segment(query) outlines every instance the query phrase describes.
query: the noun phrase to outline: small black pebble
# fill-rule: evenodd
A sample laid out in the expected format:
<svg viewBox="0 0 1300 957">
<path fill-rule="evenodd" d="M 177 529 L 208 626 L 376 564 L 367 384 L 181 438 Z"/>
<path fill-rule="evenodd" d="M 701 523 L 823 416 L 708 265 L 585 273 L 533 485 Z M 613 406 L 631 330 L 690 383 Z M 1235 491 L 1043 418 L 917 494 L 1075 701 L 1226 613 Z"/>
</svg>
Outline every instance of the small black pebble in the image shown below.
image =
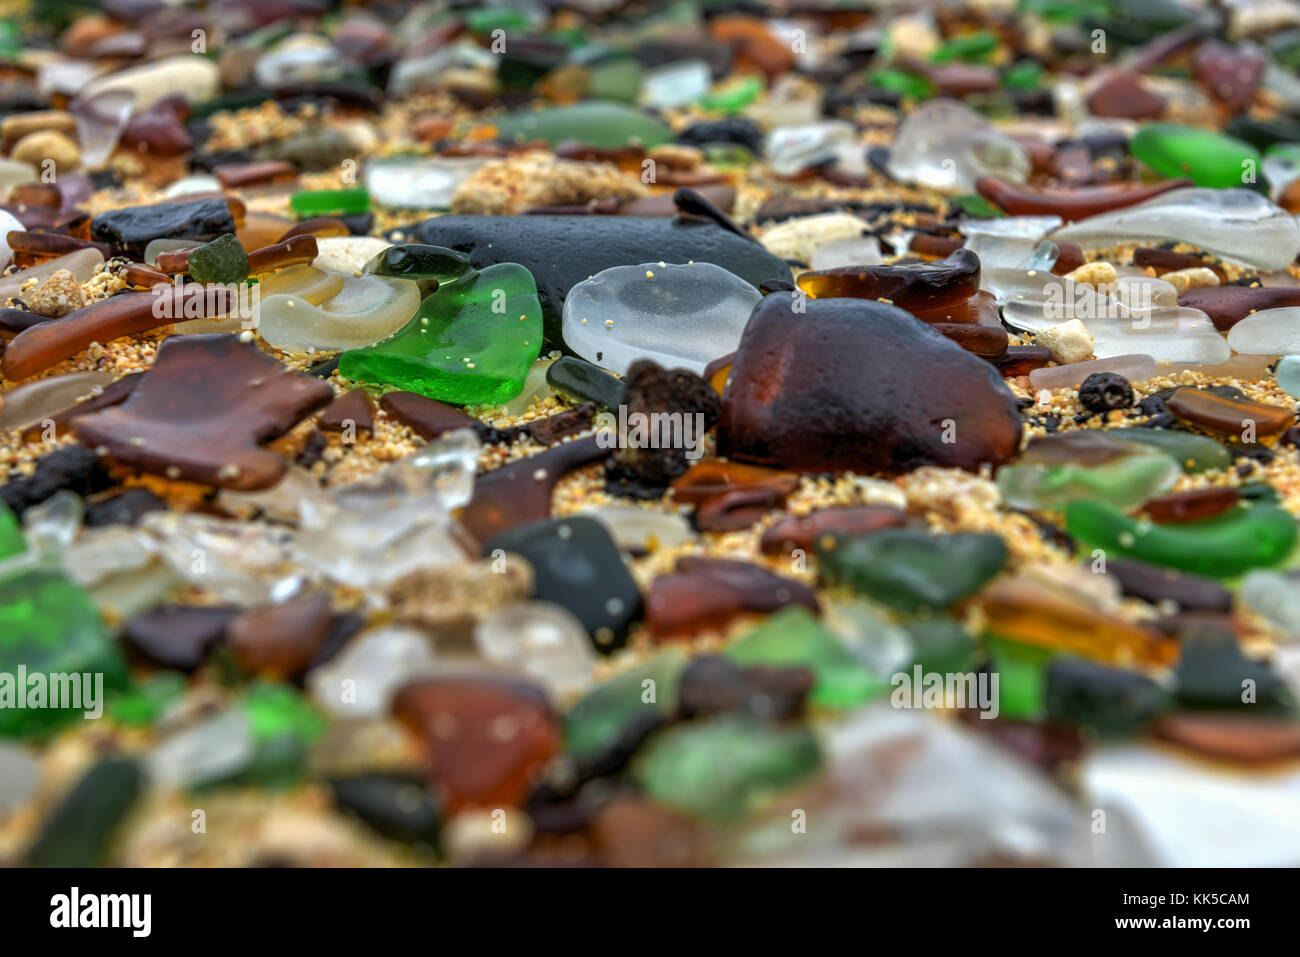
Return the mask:
<svg viewBox="0 0 1300 957">
<path fill-rule="evenodd" d="M 1099 372 L 1089 375 L 1079 387 L 1078 394 L 1081 405 L 1091 413 L 1102 414 L 1112 410 L 1129 408 L 1134 404 L 1135 398 L 1131 385 L 1125 377 L 1112 372 Z"/>
</svg>

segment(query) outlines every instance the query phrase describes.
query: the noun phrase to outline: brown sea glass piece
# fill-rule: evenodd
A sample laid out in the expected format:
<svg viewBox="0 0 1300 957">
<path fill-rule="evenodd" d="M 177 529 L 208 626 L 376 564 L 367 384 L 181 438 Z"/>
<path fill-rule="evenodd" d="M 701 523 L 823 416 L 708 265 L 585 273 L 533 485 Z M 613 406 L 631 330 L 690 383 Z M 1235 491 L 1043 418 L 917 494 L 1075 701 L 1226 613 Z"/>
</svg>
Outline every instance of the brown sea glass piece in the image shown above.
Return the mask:
<svg viewBox="0 0 1300 957">
<path fill-rule="evenodd" d="M 742 488 L 759 488 L 770 489 L 783 497 L 792 493 L 799 483 L 799 476 L 795 473 L 734 462 L 711 459 L 692 466 L 669 485 L 675 502 L 699 505 L 711 499 Z"/>
<path fill-rule="evenodd" d="M 128 284 L 136 288 L 149 289 L 158 284 L 169 284 L 173 281 L 170 276 L 158 270 L 141 263 L 129 263 L 123 271 L 122 276 Z"/>
<path fill-rule="evenodd" d="M 155 475 L 242 491 L 263 489 L 275 485 L 287 471 L 288 461 L 260 444 L 280 436 L 332 398 L 332 389 L 324 381 L 293 371 L 235 335 L 200 334 L 168 338 L 159 348 L 154 365 L 124 404 L 76 419 L 72 429 L 83 445 L 102 450 L 108 460 Z"/>
<path fill-rule="evenodd" d="M 234 293 L 225 287 L 190 284 L 183 286 L 170 286 L 165 289 L 116 295 L 78 310 L 57 321 L 37 325 L 21 333 L 10 342 L 0 363 L 0 372 L 12 382 L 31 377 L 84 350 L 93 342 L 104 344 L 119 338 L 144 332 L 192 318 L 212 318 L 224 316 L 234 304 Z"/>
<path fill-rule="evenodd" d="M 1249 106 L 1267 68 L 1268 60 L 1258 51 L 1242 46 L 1235 46 L 1209 40 L 1198 47 L 1192 59 L 1193 76 L 1202 87 L 1229 112 L 1233 114 L 1244 112 Z"/>
<path fill-rule="evenodd" d="M 134 114 L 123 129 L 121 140 L 123 147 L 151 157 L 166 157 L 177 156 L 189 152 L 193 147 L 193 141 L 184 123 L 190 112 L 188 100 L 180 93 L 167 97 Z"/>
<path fill-rule="evenodd" d="M 751 72 L 756 69 L 764 74 L 769 82 L 792 69 L 795 64 L 795 58 L 790 46 L 771 30 L 767 22 L 759 17 L 730 15 L 718 17 L 709 21 L 709 32 L 712 37 L 729 45 L 738 58 L 734 68 L 738 73 Z"/>
<path fill-rule="evenodd" d="M 909 252 L 929 258 L 945 258 L 957 249 L 964 247 L 965 241 L 963 237 L 947 237 L 918 232 L 912 237 L 908 248 Z"/>
<path fill-rule="evenodd" d="M 1148 267 L 1154 270 L 1158 277 L 1168 272 L 1196 268 L 1207 268 L 1216 273 L 1221 283 L 1227 280 L 1227 275 L 1222 268 L 1200 256 L 1152 247 L 1145 247 L 1134 250 L 1133 261 L 1134 266 Z"/>
<path fill-rule="evenodd" d="M 929 323 L 931 327 L 973 354 L 985 357 L 1001 356 L 1009 347 L 1009 337 L 1005 328 L 1000 325 L 994 326 L 985 324 L 937 322 Z"/>
<path fill-rule="evenodd" d="M 1281 434 L 1296 422 L 1297 414 L 1291 409 L 1244 399 L 1235 399 L 1188 387 L 1181 387 L 1168 397 L 1166 404 L 1169 411 L 1183 420 L 1212 432 L 1239 438 L 1252 432 L 1257 437 L 1268 437 Z"/>
<path fill-rule="evenodd" d="M 739 561 L 691 556 L 679 560 L 674 572 L 660 577 L 652 584 L 646 603 L 646 621 L 656 639 L 690 636 L 701 631 L 723 629 L 738 615 L 746 613 L 768 614 L 790 603 L 800 604 L 815 612 L 820 610 L 813 590 L 803 583 L 776 575 L 761 566 Z"/>
<path fill-rule="evenodd" d="M 996 635 L 1044 648 L 1066 652 L 1106 663 L 1168 665 L 1178 656 L 1177 642 L 1118 616 L 1092 607 L 1063 589 L 1053 588 L 1025 578 L 1005 578 L 997 581 L 981 593 L 987 629 Z"/>
<path fill-rule="evenodd" d="M 53 426 L 55 436 L 59 437 L 67 434 L 73 421 L 81 417 L 123 403 L 142 381 L 143 373 L 131 373 L 105 386 L 98 395 L 94 395 L 72 407 L 53 416 L 49 421 Z M 39 441 L 46 437 L 46 423 L 42 422 L 31 426 L 23 432 L 22 437 L 25 442 Z"/>
<path fill-rule="evenodd" d="M 528 522 L 550 517 L 552 493 L 557 484 L 569 473 L 606 456 L 609 450 L 593 435 L 561 443 L 543 452 L 480 475 L 476 480 L 472 499 L 462 510 L 459 521 L 480 542 L 487 541 L 500 532 Z"/>
<path fill-rule="evenodd" d="M 106 244 L 75 238 L 57 233 L 32 230 L 25 231 L 11 231 L 6 238 L 13 252 L 13 261 L 15 265 L 24 268 L 83 249 L 92 248 L 99 250 L 106 260 L 112 257 L 114 252 L 112 247 Z"/>
<path fill-rule="evenodd" d="M 1088 109 L 1095 116 L 1136 120 L 1154 119 L 1162 116 L 1165 110 L 1165 102 L 1147 89 L 1138 77 L 1126 72 L 1116 72 L 1104 80 L 1093 92 L 1087 100 Z"/>
<path fill-rule="evenodd" d="M 1300 724 L 1290 720 L 1262 716 L 1225 713 L 1179 713 L 1161 716 L 1149 728 L 1150 734 L 1157 739 L 1185 748 L 1205 757 L 1250 766 L 1267 765 L 1300 757 Z"/>
<path fill-rule="evenodd" d="M 995 295 L 986 291 L 979 291 L 964 301 L 926 308 L 918 307 L 907 309 L 916 317 L 928 323 L 979 323 L 990 326 L 1001 326 L 1000 315 Z"/>
<path fill-rule="evenodd" d="M 604 866 L 624 868 L 705 867 L 714 864 L 716 852 L 706 829 L 678 812 L 633 795 L 616 796 L 596 812 L 588 828 L 594 851 Z"/>
<path fill-rule="evenodd" d="M 1063 188 L 1034 187 L 1010 183 L 992 176 L 982 176 L 975 182 L 978 194 L 1010 215 L 1056 215 L 1069 222 L 1132 206 L 1174 189 L 1192 186 L 1192 181 L 1187 179 L 1171 180 L 1146 185 L 1121 183 L 1067 189 Z"/>
<path fill-rule="evenodd" d="M 901 527 L 906 524 L 906 515 L 902 510 L 889 506 L 846 506 L 819 509 L 805 516 L 782 519 L 766 530 L 760 541 L 760 548 L 766 554 L 788 554 L 797 549 L 813 555 L 818 540 L 826 534 L 857 535 L 892 527 Z"/>
<path fill-rule="evenodd" d="M 61 191 L 57 185 L 50 183 L 31 182 L 17 185 L 10 190 L 6 201 L 12 205 L 32 207 L 43 207 L 57 209 L 63 207 L 63 199 Z"/>
<path fill-rule="evenodd" d="M 319 254 L 316 237 L 312 235 L 301 235 L 249 252 L 249 265 L 251 274 L 259 274 L 274 271 L 292 265 L 313 262 Z"/>
<path fill-rule="evenodd" d="M 1076 269 L 1084 263 L 1084 258 L 1082 250 L 1077 244 L 1069 242 L 1059 241 L 1056 244 L 1058 248 L 1058 258 L 1051 270 L 1053 274 L 1064 276 Z"/>
<path fill-rule="evenodd" d="M 445 432 L 464 427 L 473 427 L 479 424 L 477 420 L 457 408 L 416 393 L 399 391 L 386 393 L 381 399 L 380 406 L 383 412 L 410 428 L 425 440 L 433 440 Z"/>
<path fill-rule="evenodd" d="M 934 86 L 939 96 L 960 98 L 977 93 L 989 93 L 997 90 L 1000 85 L 999 75 L 993 67 L 978 64 L 950 63 L 923 66 L 923 74 Z"/>
<path fill-rule="evenodd" d="M 596 405 L 592 402 L 586 402 L 544 418 L 534 420 L 526 424 L 525 429 L 531 438 L 544 445 L 551 446 L 593 428 L 596 414 Z"/>
<path fill-rule="evenodd" d="M 293 224 L 273 242 L 283 242 L 302 235 L 311 235 L 318 238 L 337 237 L 345 237 L 350 235 L 350 229 L 340 220 L 333 217 L 315 217 Z"/>
<path fill-rule="evenodd" d="M 228 625 L 226 644 L 236 665 L 245 672 L 270 680 L 290 680 L 302 675 L 330 635 L 334 616 L 328 597 L 322 594 L 305 594 L 279 604 L 256 609 L 242 614 Z"/>
<path fill-rule="evenodd" d="M 704 532 L 722 532 L 735 531 L 749 527 L 759 520 L 768 512 L 784 506 L 785 496 L 773 489 L 756 486 L 737 489 L 709 499 L 698 507 L 695 514 L 695 523 L 698 530 Z"/>
<path fill-rule="evenodd" d="M 362 389 L 353 389 L 338 396 L 322 411 L 316 425 L 321 431 L 342 432 L 348 429 L 349 423 L 355 432 L 367 431 L 373 434 L 374 426 L 373 421 L 374 405 L 368 393 Z"/>
<path fill-rule="evenodd" d="M 1179 296 L 1178 305 L 1202 310 L 1210 317 L 1218 331 L 1226 333 L 1240 320 L 1251 313 L 1268 309 L 1300 305 L 1300 287 L 1229 286 L 1193 288 Z"/>
<path fill-rule="evenodd" d="M 286 183 L 294 181 L 298 175 L 297 168 L 291 163 L 283 161 L 260 161 L 255 162 L 218 165 L 214 170 L 214 174 L 224 189 L 235 189 L 274 183 Z"/>
<path fill-rule="evenodd" d="M 964 350 L 901 309 L 878 302 L 852 299 L 806 299 L 787 293 L 771 293 L 758 304 L 745 329 L 723 401 L 718 431 L 718 454 L 734 460 L 811 472 L 849 470 L 860 473 L 903 474 L 926 464 L 975 470 L 1010 460 L 1020 447 L 1021 421 L 1015 400 L 992 365 Z M 945 441 L 945 422 L 950 423 L 958 441 Z M 942 368 L 943 375 L 925 374 Z"/>
<path fill-rule="evenodd" d="M 398 689 L 391 709 L 396 719 L 415 735 L 423 747 L 430 784 L 438 791 L 448 814 L 468 808 L 520 807 L 545 767 L 561 750 L 560 728 L 543 691 L 528 683 L 488 678 L 452 677 L 420 679 Z"/>
<path fill-rule="evenodd" d="M 902 308 L 931 308 L 968 299 L 979 289 L 980 265 L 978 255 L 962 247 L 940 262 L 914 265 L 888 265 L 861 267 L 846 267 L 802 273 L 798 279 L 799 287 L 814 298 L 832 298 L 885 299 Z"/>
<path fill-rule="evenodd" d="M 1212 486 L 1165 495 L 1148 501 L 1141 506 L 1141 512 L 1153 522 L 1164 524 L 1195 521 L 1212 517 L 1235 507 L 1240 500 L 1240 492 L 1235 488 L 1227 486 Z"/>
<path fill-rule="evenodd" d="M 1042 368 L 1052 361 L 1051 352 L 1046 347 L 1034 346 L 1009 346 L 1005 353 L 991 360 L 1000 373 L 1005 378 L 1013 378 L 1023 375 L 1027 375 L 1035 369 Z"/>
</svg>

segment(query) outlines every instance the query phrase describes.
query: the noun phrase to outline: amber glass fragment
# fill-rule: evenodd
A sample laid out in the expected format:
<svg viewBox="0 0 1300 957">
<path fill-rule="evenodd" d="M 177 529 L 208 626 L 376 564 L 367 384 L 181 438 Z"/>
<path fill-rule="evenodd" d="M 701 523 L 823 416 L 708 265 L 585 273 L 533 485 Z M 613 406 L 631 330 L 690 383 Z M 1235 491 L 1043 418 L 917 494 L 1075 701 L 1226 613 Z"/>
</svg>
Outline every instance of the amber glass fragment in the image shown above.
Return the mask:
<svg viewBox="0 0 1300 957">
<path fill-rule="evenodd" d="M 888 265 L 861 267 L 847 267 L 802 273 L 797 280 L 800 288 L 814 298 L 834 298 L 885 299 L 902 308 L 931 308 L 968 299 L 979 289 L 980 265 L 978 255 L 962 247 L 940 262 L 911 265 Z"/>
<path fill-rule="evenodd" d="M 799 484 L 799 476 L 795 473 L 735 462 L 711 459 L 692 466 L 684 473 L 672 481 L 670 488 L 675 502 L 699 505 L 712 498 L 743 488 L 760 488 L 769 489 L 783 496 L 790 495 Z"/>
<path fill-rule="evenodd" d="M 234 293 L 225 287 L 189 284 L 162 289 L 116 295 L 78 310 L 59 320 L 35 326 L 19 334 L 7 347 L 0 368 L 6 378 L 17 381 L 33 376 L 80 352 L 94 342 L 105 344 L 119 338 L 144 332 L 191 318 L 214 318 L 224 316 L 234 304 Z"/>
<path fill-rule="evenodd" d="M 1176 390 L 1166 401 L 1169 411 L 1183 420 L 1212 432 L 1235 437 L 1242 441 L 1253 442 L 1255 437 L 1267 437 L 1280 434 L 1294 424 L 1297 417 L 1296 412 L 1288 408 L 1241 399 L 1234 399 L 1193 388 L 1183 387 Z"/>
<path fill-rule="evenodd" d="M 1169 180 L 1147 186 L 1123 183 L 1067 189 L 1059 188 L 1040 188 L 1010 183 L 991 176 L 982 176 L 976 182 L 976 189 L 983 198 L 996 205 L 1009 215 L 1056 215 L 1069 222 L 1138 204 L 1168 191 L 1194 185 L 1190 179 Z"/>
<path fill-rule="evenodd" d="M 1153 521 L 1162 524 L 1194 521 L 1215 516 L 1235 506 L 1240 500 L 1240 493 L 1236 488 L 1225 486 L 1214 486 L 1160 496 L 1143 504 L 1140 511 Z"/>
</svg>

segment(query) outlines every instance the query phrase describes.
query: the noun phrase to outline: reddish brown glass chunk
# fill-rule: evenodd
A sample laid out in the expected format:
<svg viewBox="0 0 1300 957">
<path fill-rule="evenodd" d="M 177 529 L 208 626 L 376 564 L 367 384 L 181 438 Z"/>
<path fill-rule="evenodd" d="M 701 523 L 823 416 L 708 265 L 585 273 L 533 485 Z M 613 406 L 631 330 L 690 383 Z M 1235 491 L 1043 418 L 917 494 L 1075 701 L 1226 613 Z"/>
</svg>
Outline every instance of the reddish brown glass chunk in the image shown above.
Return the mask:
<svg viewBox="0 0 1300 957">
<path fill-rule="evenodd" d="M 283 603 L 253 610 L 238 617 L 229 625 L 226 641 L 236 664 L 246 672 L 272 680 L 294 679 L 305 671 L 330 634 L 334 616 L 328 597 L 321 594 L 309 594 L 293 598 Z"/>
<path fill-rule="evenodd" d="M 459 428 L 476 426 L 478 421 L 457 408 L 416 393 L 398 391 L 385 394 L 380 401 L 381 410 L 404 425 L 409 427 L 424 439 L 431 440 L 448 431 Z"/>
<path fill-rule="evenodd" d="M 734 462 L 729 462 L 712 459 L 694 465 L 672 482 L 670 487 L 675 501 L 683 503 L 699 505 L 718 496 L 740 489 L 757 487 L 771 490 L 782 496 L 789 495 L 798 486 L 799 476 L 793 473 Z"/>
<path fill-rule="evenodd" d="M 733 459 L 803 471 L 850 470 L 861 473 L 902 474 L 927 464 L 978 471 L 982 464 L 998 465 L 1013 458 L 1020 443 L 1021 421 L 1014 399 L 991 364 L 968 353 L 903 310 L 877 302 L 843 299 L 801 301 L 791 294 L 773 293 L 758 304 L 746 327 L 726 392 L 718 432 L 718 453 Z"/>
<path fill-rule="evenodd" d="M 124 404 L 77 419 L 72 428 L 83 445 L 102 449 L 110 461 L 165 477 L 238 490 L 264 489 L 277 484 L 289 467 L 285 459 L 260 445 L 283 434 L 308 414 L 327 403 L 333 395 L 328 383 L 290 370 L 252 345 L 240 342 L 237 336 L 203 334 L 165 339 L 153 366 Z"/>
<path fill-rule="evenodd" d="M 528 683 L 484 678 L 422 679 L 400 688 L 393 701 L 393 715 L 419 739 L 424 749 L 430 782 L 440 793 L 449 814 L 468 807 L 520 807 L 540 773 L 561 748 L 558 724 L 542 691 Z"/>
<path fill-rule="evenodd" d="M 1153 521 L 1161 524 L 1193 521 L 1213 517 L 1235 506 L 1240 500 L 1240 492 L 1235 488 L 1224 486 L 1216 486 L 1169 494 L 1146 502 L 1140 510 Z"/>
<path fill-rule="evenodd" d="M 1190 180 L 1183 179 L 1145 185 L 1123 183 L 1067 189 L 1057 188 L 1039 188 L 1010 183 L 991 176 L 982 176 L 976 182 L 976 189 L 981 196 L 1010 215 L 1057 215 L 1068 222 L 1135 205 L 1171 190 L 1193 185 Z"/>
<path fill-rule="evenodd" d="M 546 451 L 479 476 L 476 481 L 472 500 L 465 506 L 460 517 L 461 524 L 480 542 L 487 541 L 498 533 L 522 524 L 550 517 L 551 495 L 558 482 L 570 472 L 606 456 L 609 452 L 594 435 L 558 444 Z"/>
<path fill-rule="evenodd" d="M 906 513 L 890 506 L 848 506 L 819 509 L 805 516 L 785 518 L 768 528 L 761 538 L 760 549 L 767 554 L 787 554 L 798 548 L 810 555 L 814 553 L 817 540 L 826 534 L 848 535 L 863 534 L 891 527 L 900 527 L 906 524 Z"/>
<path fill-rule="evenodd" d="M 1087 101 L 1089 111 L 1096 116 L 1137 120 L 1158 118 L 1165 112 L 1165 103 L 1161 98 L 1148 91 L 1137 76 L 1130 73 L 1116 72 L 1106 79 L 1096 88 Z"/>
<path fill-rule="evenodd" d="M 740 561 L 693 557 L 679 560 L 675 572 L 660 577 L 652 584 L 646 603 L 646 621 L 656 638 L 684 637 L 704 630 L 721 629 L 742 613 L 770 613 L 790 603 L 800 604 L 815 612 L 820 610 L 813 590 L 802 583 L 776 575 L 759 566 Z"/>
<path fill-rule="evenodd" d="M 337 396 L 322 412 L 316 425 L 323 431 L 341 432 L 346 430 L 350 425 L 355 432 L 365 431 L 373 433 L 373 403 L 369 395 L 362 389 L 355 389 Z"/>
<path fill-rule="evenodd" d="M 1300 723 L 1264 716 L 1210 713 L 1184 713 L 1164 716 L 1156 720 L 1149 730 L 1153 736 L 1208 757 L 1248 765 L 1263 765 L 1300 756 Z"/>
<path fill-rule="evenodd" d="M 1179 305 L 1198 309 L 1206 313 L 1220 332 L 1226 332 L 1241 319 L 1253 312 L 1276 308 L 1300 305 L 1300 287 L 1270 287 L 1220 286 L 1193 288 L 1182 294 L 1178 299 Z"/>
<path fill-rule="evenodd" d="M 802 273 L 798 279 L 799 287 L 811 296 L 818 298 L 839 298 L 844 297 L 873 300 L 885 299 L 902 308 L 931 308 L 968 299 L 979 289 L 980 265 L 978 255 L 962 247 L 940 262 L 909 265 L 890 265 L 859 267 L 847 267 Z"/>
<path fill-rule="evenodd" d="M 1297 415 L 1292 409 L 1241 399 L 1233 399 L 1193 388 L 1183 387 L 1176 390 L 1166 401 L 1169 411 L 1183 420 L 1213 432 L 1237 437 L 1240 441 L 1253 442 L 1254 437 L 1267 437 L 1280 434 L 1296 422 Z"/>
</svg>

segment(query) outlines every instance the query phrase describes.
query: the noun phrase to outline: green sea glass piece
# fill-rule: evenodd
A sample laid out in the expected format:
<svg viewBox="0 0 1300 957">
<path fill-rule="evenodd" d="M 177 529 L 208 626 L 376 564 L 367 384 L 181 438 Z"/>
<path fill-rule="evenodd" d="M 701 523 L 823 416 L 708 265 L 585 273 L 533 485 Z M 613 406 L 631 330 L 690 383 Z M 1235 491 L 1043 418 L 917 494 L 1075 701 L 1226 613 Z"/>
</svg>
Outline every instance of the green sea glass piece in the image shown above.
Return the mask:
<svg viewBox="0 0 1300 957">
<path fill-rule="evenodd" d="M 817 680 L 808 699 L 814 704 L 829 708 L 852 708 L 884 694 L 888 686 L 864 667 L 808 609 L 799 605 L 788 605 L 732 644 L 726 651 L 726 656 L 742 666 L 766 665 L 808 668 Z"/>
<path fill-rule="evenodd" d="M 1196 186 L 1219 188 L 1241 187 L 1256 181 L 1261 160 L 1259 152 L 1250 144 L 1209 130 L 1169 123 L 1155 123 L 1142 126 L 1130 141 L 1130 150 L 1133 156 L 1167 178 L 1191 178 Z"/>
<path fill-rule="evenodd" d="M 990 670 L 998 675 L 998 715 L 1002 718 L 1016 720 L 1035 720 L 1041 717 L 1044 709 L 1047 665 L 1059 652 L 1024 644 L 987 634 L 986 642 L 991 660 Z"/>
<path fill-rule="evenodd" d="M 1052 464 L 1034 463 L 1003 466 L 997 472 L 997 485 L 1005 503 L 1011 507 L 1025 509 L 1053 508 L 1078 499 L 1094 499 L 1125 509 L 1138 505 L 1168 490 L 1182 473 L 1179 464 L 1169 456 L 1153 448 L 1136 446 L 1134 454 L 1121 456 L 1100 464 Z"/>
<path fill-rule="evenodd" d="M 1166 525 L 1160 525 L 1129 517 L 1112 507 L 1096 501 L 1077 501 L 1065 506 L 1066 530 L 1083 544 L 1104 550 L 1109 556 L 1134 558 L 1154 564 L 1216 578 L 1232 578 L 1253 568 L 1273 566 L 1285 561 L 1293 550 L 1297 536 L 1296 522 L 1289 512 L 1275 505 L 1257 505 L 1237 508 L 1206 520 Z"/>
<path fill-rule="evenodd" d="M 832 584 L 847 584 L 859 593 L 901 611 L 941 610 L 976 591 L 1002 569 L 1008 553 L 1001 537 L 994 534 L 931 535 L 925 532 L 895 528 L 859 535 L 831 537 L 818 543 L 818 559 L 822 577 Z"/>
<path fill-rule="evenodd" d="M 955 37 L 938 47 L 928 58 L 934 63 L 950 63 L 955 61 L 970 62 L 987 62 L 1000 46 L 1000 39 L 996 32 L 989 30 L 981 30 Z"/>
<path fill-rule="evenodd" d="M 27 854 L 27 865 L 37 867 L 85 868 L 101 864 L 115 831 L 146 787 L 145 772 L 138 762 L 128 757 L 111 755 L 102 758 L 92 766 L 57 807 L 46 817 L 41 831 Z"/>
<path fill-rule="evenodd" d="M 633 772 L 649 798 L 698 816 L 716 819 L 735 819 L 755 809 L 774 791 L 796 784 L 816 772 L 821 762 L 820 749 L 811 731 L 803 726 L 781 726 L 738 715 L 727 715 L 712 719 L 675 726 L 658 734 L 647 743 L 634 761 Z"/>
<path fill-rule="evenodd" d="M 470 272 L 444 285 L 424 300 L 412 320 L 392 337 L 373 346 L 344 352 L 340 359 L 340 373 L 355 381 L 388 385 L 454 404 L 498 404 L 521 393 L 527 373 L 539 354 L 542 341 L 542 310 L 530 271 L 515 263 L 505 263 Z"/>
<path fill-rule="evenodd" d="M 755 75 L 733 81 L 716 90 L 701 97 L 699 103 L 704 109 L 718 111 L 730 114 L 739 112 L 755 100 L 764 90 L 763 80 Z"/>
<path fill-rule="evenodd" d="M 26 543 L 21 530 L 20 524 L 10 508 L 4 503 L 0 501 L 0 560 L 10 557 L 26 550 Z"/>
<path fill-rule="evenodd" d="M 500 136 L 506 139 L 543 140 L 553 146 L 566 141 L 573 141 L 599 148 L 616 149 L 636 142 L 648 148 L 671 142 L 674 138 L 671 130 L 658 120 L 624 104 L 593 100 L 572 105 L 540 110 L 527 110 L 510 114 L 495 123 Z"/>
<path fill-rule="evenodd" d="M 66 722 L 83 717 L 105 702 L 87 702 L 87 698 L 124 687 L 128 676 L 124 659 L 90 598 L 56 567 L 42 560 L 17 557 L 0 566 L 0 736 L 24 736 L 43 733 Z M 68 697 L 71 676 L 77 676 L 77 697 Z M 35 689 L 45 688 L 38 706 Z M 53 707 L 55 703 L 74 706 Z"/>
<path fill-rule="evenodd" d="M 290 205 L 294 212 L 304 219 L 325 216 L 350 215 L 360 214 L 370 211 L 370 194 L 365 188 L 352 188 L 350 189 L 299 191 L 290 198 Z"/>
<path fill-rule="evenodd" d="M 564 720 L 564 734 L 567 752 L 576 762 L 592 761 L 615 746 L 623 735 L 643 721 L 649 724 L 664 720 L 676 711 L 679 680 L 688 662 L 686 654 L 678 649 L 671 649 L 632 669 L 619 673 L 592 690 L 568 711 Z"/>
<path fill-rule="evenodd" d="M 177 701 L 185 693 L 189 682 L 185 674 L 174 671 L 165 671 L 157 673 L 128 689 L 114 699 L 107 710 L 112 718 L 119 723 L 131 726 L 148 726 L 154 724 L 167 708 Z"/>
<path fill-rule="evenodd" d="M 1232 460 L 1230 452 L 1217 441 L 1201 435 L 1177 430 L 1154 428 L 1103 429 L 1103 435 L 1153 446 L 1176 460 L 1187 474 L 1194 474 L 1228 467 Z"/>
<path fill-rule="evenodd" d="M 189 274 L 194 281 L 206 283 L 241 283 L 251 274 L 248 254 L 233 233 L 227 233 L 208 243 L 194 249 L 189 253 L 187 262 Z"/>
</svg>

